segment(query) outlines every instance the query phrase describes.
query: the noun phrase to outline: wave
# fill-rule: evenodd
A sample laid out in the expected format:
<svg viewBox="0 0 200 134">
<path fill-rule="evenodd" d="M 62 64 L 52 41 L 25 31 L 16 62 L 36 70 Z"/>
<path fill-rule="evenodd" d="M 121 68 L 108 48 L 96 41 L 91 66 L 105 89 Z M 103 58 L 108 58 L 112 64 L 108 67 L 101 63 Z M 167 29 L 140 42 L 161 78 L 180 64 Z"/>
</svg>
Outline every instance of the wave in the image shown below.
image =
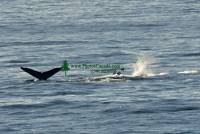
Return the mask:
<svg viewBox="0 0 200 134">
<path fill-rule="evenodd" d="M 200 53 L 198 52 L 194 53 L 183 54 L 184 57 L 195 57 L 200 56 Z"/>
<path fill-rule="evenodd" d="M 184 107 L 170 108 L 154 108 L 144 109 L 140 109 L 129 112 L 131 114 L 153 114 L 158 113 L 173 112 L 180 112 L 187 111 L 200 110 L 200 108 L 198 107 L 190 106 L 186 106 Z"/>
<path fill-rule="evenodd" d="M 7 105 L 2 105 L 1 108 L 10 109 L 31 109 L 40 108 L 44 108 L 56 105 L 65 105 L 70 104 L 70 102 L 63 100 L 54 100 L 52 101 L 47 102 L 35 103 L 22 103 L 24 102 L 18 103 L 10 103 Z"/>
</svg>

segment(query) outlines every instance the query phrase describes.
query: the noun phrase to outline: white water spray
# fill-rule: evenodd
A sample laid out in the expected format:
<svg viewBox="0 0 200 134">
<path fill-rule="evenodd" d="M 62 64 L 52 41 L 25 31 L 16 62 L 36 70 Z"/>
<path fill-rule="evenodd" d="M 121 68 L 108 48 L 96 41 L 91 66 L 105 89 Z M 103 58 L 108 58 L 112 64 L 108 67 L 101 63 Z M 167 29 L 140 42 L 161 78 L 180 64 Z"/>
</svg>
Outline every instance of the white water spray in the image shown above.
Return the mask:
<svg viewBox="0 0 200 134">
<path fill-rule="evenodd" d="M 154 59 L 146 56 L 140 56 L 142 57 L 138 57 L 137 62 L 134 64 L 133 65 L 134 71 L 132 75 L 132 76 L 137 77 L 137 76 L 148 77 L 155 76 L 156 74 L 155 75 L 152 69 L 152 65 L 154 60 L 152 60 Z"/>
<path fill-rule="evenodd" d="M 155 59 L 153 57 L 149 56 L 148 56 L 144 55 L 146 56 L 139 56 L 135 64 L 133 64 L 134 73 L 133 71 L 132 76 L 135 77 L 147 77 L 160 76 L 169 75 L 169 72 L 165 72 L 155 73 L 155 66 L 156 68 Z M 190 74 L 190 75 L 192 74 L 196 74 L 200 72 L 197 70 L 185 70 L 187 71 L 181 71 L 176 73 L 179 74 L 187 74 L 185 75 Z"/>
</svg>

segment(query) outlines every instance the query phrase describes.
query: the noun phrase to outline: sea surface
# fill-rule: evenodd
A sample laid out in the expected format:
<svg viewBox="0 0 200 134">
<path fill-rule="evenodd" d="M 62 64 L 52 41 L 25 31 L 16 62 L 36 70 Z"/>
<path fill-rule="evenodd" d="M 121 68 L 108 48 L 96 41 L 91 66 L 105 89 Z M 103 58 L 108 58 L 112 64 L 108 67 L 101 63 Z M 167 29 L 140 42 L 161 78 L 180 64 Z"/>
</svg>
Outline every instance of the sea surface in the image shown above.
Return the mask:
<svg viewBox="0 0 200 134">
<path fill-rule="evenodd" d="M 0 0 L 0 134 L 200 134 L 200 14 L 200 0 Z M 124 74 L 141 77 L 143 79 L 111 81 L 113 80 L 95 81 L 91 81 L 86 78 L 107 75 L 109 74 L 93 73 L 87 70 L 73 69 L 68 72 L 66 77 L 64 72 L 60 72 L 46 81 L 39 81 L 33 82 L 27 81 L 34 78 L 21 70 L 20 67 L 29 67 L 41 71 L 45 71 L 62 65 L 65 59 L 71 64 L 121 64 L 125 69 Z"/>
</svg>

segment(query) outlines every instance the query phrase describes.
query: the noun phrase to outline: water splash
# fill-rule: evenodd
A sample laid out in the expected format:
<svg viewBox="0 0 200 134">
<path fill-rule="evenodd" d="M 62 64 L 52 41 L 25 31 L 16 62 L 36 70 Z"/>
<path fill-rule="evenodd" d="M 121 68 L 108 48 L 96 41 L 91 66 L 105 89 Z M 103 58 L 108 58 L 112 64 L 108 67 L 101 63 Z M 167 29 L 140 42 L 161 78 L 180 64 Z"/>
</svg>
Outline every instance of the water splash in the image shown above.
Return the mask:
<svg viewBox="0 0 200 134">
<path fill-rule="evenodd" d="M 138 58 L 135 64 L 133 64 L 134 73 L 133 71 L 132 76 L 135 77 L 147 77 L 162 76 L 169 75 L 169 72 L 163 72 L 157 73 L 155 72 L 155 68 L 157 64 L 154 63 L 156 63 L 154 58 L 152 56 L 148 56 L 144 55 L 146 56 L 138 56 Z M 187 74 L 191 75 L 192 74 L 196 74 L 200 72 L 197 70 L 186 70 L 184 71 L 177 72 L 177 74 Z"/>
<path fill-rule="evenodd" d="M 154 59 L 152 57 L 146 56 L 139 56 L 136 63 L 134 65 L 133 63 L 134 73 L 133 71 L 132 76 L 136 77 L 140 76 L 145 77 L 149 77 L 157 75 L 153 72 L 152 68 L 153 62 L 154 64 Z"/>
</svg>

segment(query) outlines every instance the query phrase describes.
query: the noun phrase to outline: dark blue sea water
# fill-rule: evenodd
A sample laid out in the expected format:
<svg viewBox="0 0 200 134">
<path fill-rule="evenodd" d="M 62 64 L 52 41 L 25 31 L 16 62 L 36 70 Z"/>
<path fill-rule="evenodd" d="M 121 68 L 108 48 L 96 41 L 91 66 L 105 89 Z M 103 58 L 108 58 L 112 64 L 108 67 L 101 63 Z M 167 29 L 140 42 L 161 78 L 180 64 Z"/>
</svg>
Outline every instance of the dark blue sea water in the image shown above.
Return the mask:
<svg viewBox="0 0 200 134">
<path fill-rule="evenodd" d="M 194 0 L 85 0 L 0 0 L 0 133 L 3 134 L 200 134 L 200 129 L 200 43 L 200 0 Z M 43 71 L 48 70 L 54 67 L 61 66 L 65 58 L 70 63 L 74 64 L 91 63 L 117 63 L 125 66 L 125 74 L 132 75 L 137 73 L 138 75 L 147 74 L 144 79 L 114 81 L 87 81 L 80 77 L 85 78 L 107 74 L 91 74 L 83 70 L 71 70 L 65 77 L 63 72 L 58 73 L 47 81 L 35 82 L 26 82 L 33 77 L 19 69 L 22 66 L 29 67 Z"/>
</svg>

